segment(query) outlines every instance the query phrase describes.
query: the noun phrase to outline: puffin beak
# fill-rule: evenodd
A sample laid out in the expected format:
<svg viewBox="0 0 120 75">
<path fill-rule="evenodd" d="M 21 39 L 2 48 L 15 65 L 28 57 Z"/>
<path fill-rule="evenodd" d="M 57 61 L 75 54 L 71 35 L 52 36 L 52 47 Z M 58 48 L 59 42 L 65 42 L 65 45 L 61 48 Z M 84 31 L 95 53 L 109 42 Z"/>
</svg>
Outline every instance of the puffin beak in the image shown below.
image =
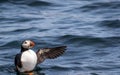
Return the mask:
<svg viewBox="0 0 120 75">
<path fill-rule="evenodd" d="M 35 45 L 36 44 L 32 41 L 30 41 L 30 48 L 34 47 Z"/>
</svg>

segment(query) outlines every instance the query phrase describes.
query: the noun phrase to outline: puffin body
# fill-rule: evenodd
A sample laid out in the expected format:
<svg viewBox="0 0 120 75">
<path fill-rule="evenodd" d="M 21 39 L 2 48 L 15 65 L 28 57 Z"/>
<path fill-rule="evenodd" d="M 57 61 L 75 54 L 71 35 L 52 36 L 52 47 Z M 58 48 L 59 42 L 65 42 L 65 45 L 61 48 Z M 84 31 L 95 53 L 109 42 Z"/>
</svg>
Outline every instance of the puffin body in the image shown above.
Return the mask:
<svg viewBox="0 0 120 75">
<path fill-rule="evenodd" d="M 20 69 L 18 66 L 18 70 L 21 72 L 26 72 L 24 71 L 28 72 L 26 71 L 32 71 L 35 67 L 37 63 L 37 57 L 36 53 L 32 50 L 26 50 L 28 51 L 24 51 L 21 56 L 22 66 Z"/>
<path fill-rule="evenodd" d="M 36 52 L 35 52 L 29 48 L 33 48 L 35 44 L 33 41 L 29 40 L 26 40 L 22 43 L 21 48 L 21 52 L 16 55 L 15 58 L 15 63 L 16 71 L 19 72 L 28 72 L 33 71 L 36 66 L 40 63 L 41 63 L 46 59 L 52 59 L 56 58 L 64 53 L 66 46 L 62 46 L 53 48 L 46 48 L 40 49 Z"/>
</svg>

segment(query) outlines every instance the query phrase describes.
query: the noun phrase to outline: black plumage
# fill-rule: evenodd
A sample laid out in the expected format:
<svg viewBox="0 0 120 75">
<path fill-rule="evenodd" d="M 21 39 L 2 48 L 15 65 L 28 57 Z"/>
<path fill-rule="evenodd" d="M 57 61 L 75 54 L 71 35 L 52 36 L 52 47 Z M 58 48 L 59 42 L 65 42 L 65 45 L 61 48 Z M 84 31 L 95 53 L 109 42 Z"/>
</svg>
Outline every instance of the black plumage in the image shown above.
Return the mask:
<svg viewBox="0 0 120 75">
<path fill-rule="evenodd" d="M 59 46 L 61 47 L 50 48 L 46 48 L 40 49 L 36 52 L 38 59 L 38 63 L 40 63 L 44 61 L 46 59 L 53 59 L 58 57 L 64 53 L 66 49 L 66 46 Z"/>
</svg>

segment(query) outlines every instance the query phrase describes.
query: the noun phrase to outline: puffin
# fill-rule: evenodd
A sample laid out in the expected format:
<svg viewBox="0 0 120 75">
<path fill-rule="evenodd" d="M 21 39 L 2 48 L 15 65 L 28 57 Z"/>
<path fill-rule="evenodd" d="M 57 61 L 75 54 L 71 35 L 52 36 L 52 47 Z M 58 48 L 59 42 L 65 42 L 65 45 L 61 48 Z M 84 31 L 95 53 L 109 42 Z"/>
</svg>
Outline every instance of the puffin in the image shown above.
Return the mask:
<svg viewBox="0 0 120 75">
<path fill-rule="evenodd" d="M 31 40 L 26 40 L 22 42 L 21 47 L 21 51 L 17 54 L 15 56 L 14 62 L 15 66 L 15 70 L 18 72 L 26 73 L 31 72 L 35 69 L 37 65 L 41 63 L 46 59 L 53 59 L 58 57 L 62 55 L 66 50 L 66 46 L 60 46 L 52 48 L 42 48 L 37 50 L 37 52 L 34 51 L 30 48 L 33 48 L 35 46 L 35 42 Z"/>
</svg>

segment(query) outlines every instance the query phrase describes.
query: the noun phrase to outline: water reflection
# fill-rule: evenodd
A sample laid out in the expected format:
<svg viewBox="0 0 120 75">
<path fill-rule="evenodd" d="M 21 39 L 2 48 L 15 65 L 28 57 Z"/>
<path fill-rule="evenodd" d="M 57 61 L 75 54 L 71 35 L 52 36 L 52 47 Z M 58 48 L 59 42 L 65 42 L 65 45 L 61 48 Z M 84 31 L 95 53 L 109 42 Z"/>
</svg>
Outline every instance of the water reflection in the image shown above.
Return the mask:
<svg viewBox="0 0 120 75">
<path fill-rule="evenodd" d="M 34 72 L 25 73 L 17 72 L 16 75 L 45 75 L 45 73 L 41 73 L 38 71 L 32 71 Z"/>
<path fill-rule="evenodd" d="M 39 67 L 36 67 L 35 70 L 34 70 L 31 72 L 24 73 L 22 72 L 16 72 L 16 75 L 44 75 L 46 74 L 40 71 L 43 70 Z"/>
</svg>

